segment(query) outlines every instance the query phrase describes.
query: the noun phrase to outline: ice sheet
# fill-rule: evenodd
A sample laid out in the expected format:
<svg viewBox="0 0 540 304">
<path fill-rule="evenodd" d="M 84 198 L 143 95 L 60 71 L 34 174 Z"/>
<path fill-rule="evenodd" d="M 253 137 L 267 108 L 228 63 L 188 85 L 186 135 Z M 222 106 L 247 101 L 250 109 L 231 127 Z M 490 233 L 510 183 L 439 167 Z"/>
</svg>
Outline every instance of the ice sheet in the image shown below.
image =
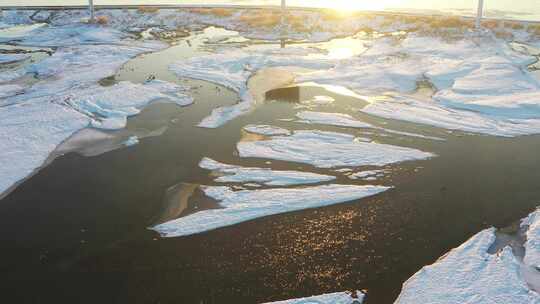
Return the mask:
<svg viewBox="0 0 540 304">
<path fill-rule="evenodd" d="M 150 228 L 156 231 L 164 237 L 176 237 L 190 235 L 240 223 L 262 217 L 304 209 L 321 207 L 355 200 L 374 195 L 389 189 L 389 187 L 381 186 L 361 186 L 331 184 L 327 185 L 299 188 L 288 188 L 232 191 L 230 187 L 208 187 L 202 188 L 206 195 L 218 201 L 222 208 L 201 211 Z"/>
<path fill-rule="evenodd" d="M 305 184 L 311 184 L 334 180 L 335 176 L 324 175 L 306 172 L 296 171 L 278 171 L 265 168 L 260 168 L 244 167 L 225 164 L 216 161 L 209 158 L 203 158 L 199 164 L 200 167 L 209 170 L 211 170 L 222 175 L 215 179 L 216 182 L 253 182 L 267 185 L 268 186 L 285 186 Z"/>
<path fill-rule="evenodd" d="M 300 111 L 295 116 L 302 120 L 298 121 L 301 122 L 317 124 L 322 124 L 338 126 L 360 128 L 374 128 L 374 126 L 368 123 L 362 122 L 358 120 L 347 114 L 337 113 L 316 112 L 310 111 Z"/>
<path fill-rule="evenodd" d="M 294 132 L 292 136 L 275 136 L 268 140 L 244 142 L 238 142 L 237 147 L 240 157 L 253 157 L 305 163 L 322 168 L 327 168 L 351 166 L 378 166 L 411 160 L 419 160 L 434 157 L 434 154 L 415 149 L 355 140 L 354 136 L 341 133 L 303 130 Z"/>
<path fill-rule="evenodd" d="M 505 247 L 499 254 L 488 254 L 488 250 L 495 240 L 495 228 L 490 228 L 479 233 L 457 248 L 452 250 L 432 265 L 424 267 L 404 283 L 402 291 L 395 303 L 402 304 L 433 303 L 431 304 L 468 303 L 483 304 L 502 303 L 509 304 L 540 303 L 540 296 L 535 292 L 529 289 L 521 274 L 521 267 L 520 263 L 513 254 L 510 247 Z"/>
<path fill-rule="evenodd" d="M 248 132 L 257 134 L 270 136 L 273 135 L 290 135 L 291 132 L 289 130 L 279 127 L 268 125 L 248 125 L 243 128 L 243 129 Z"/>
<path fill-rule="evenodd" d="M 356 296 L 354 298 L 350 292 L 339 292 L 326 294 L 315 296 L 308 297 L 281 301 L 271 302 L 265 304 L 362 304 L 364 296 L 363 292 L 357 291 L 355 292 Z"/>
</svg>

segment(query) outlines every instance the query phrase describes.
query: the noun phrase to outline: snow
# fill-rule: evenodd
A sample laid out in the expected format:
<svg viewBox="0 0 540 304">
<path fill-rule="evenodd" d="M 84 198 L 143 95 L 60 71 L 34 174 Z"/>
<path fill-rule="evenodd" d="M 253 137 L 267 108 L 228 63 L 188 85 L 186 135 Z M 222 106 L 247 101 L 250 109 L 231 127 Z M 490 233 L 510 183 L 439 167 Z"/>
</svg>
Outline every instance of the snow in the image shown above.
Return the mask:
<svg viewBox="0 0 540 304">
<path fill-rule="evenodd" d="M 305 184 L 311 184 L 334 180 L 335 176 L 324 175 L 306 172 L 296 171 L 277 171 L 265 168 L 254 168 L 237 166 L 220 163 L 209 158 L 203 158 L 199 164 L 200 167 L 209 170 L 210 170 L 223 175 L 215 179 L 215 181 L 223 183 L 228 182 L 254 182 L 270 186 L 285 186 Z"/>
<path fill-rule="evenodd" d="M 175 237 L 191 235 L 232 225 L 262 217 L 305 209 L 321 207 L 355 200 L 374 195 L 389 189 L 389 187 L 381 186 L 363 186 L 331 184 L 327 185 L 298 188 L 285 188 L 232 191 L 230 187 L 220 186 L 208 186 L 203 188 L 204 194 L 218 201 L 221 208 L 200 211 L 150 228 L 156 231 L 163 237 Z"/>
<path fill-rule="evenodd" d="M 243 129 L 248 132 L 257 134 L 270 136 L 273 135 L 290 135 L 291 133 L 289 130 L 279 127 L 268 125 L 248 125 L 243 128 Z"/>
<path fill-rule="evenodd" d="M 0 162 L 5 165 L 0 172 L 0 193 L 6 194 L 9 189 L 47 163 L 50 155 L 59 145 L 78 131 L 89 126 L 107 129 L 116 129 L 124 127 L 128 116 L 136 114 L 151 101 L 164 98 L 183 105 L 190 103 L 190 98 L 185 95 L 185 88 L 161 82 L 138 84 L 123 82 L 107 87 L 99 86 L 98 81 L 113 74 L 128 60 L 142 53 L 159 50 L 167 45 L 160 42 L 152 41 L 141 42 L 123 38 L 114 31 L 83 24 L 59 28 L 47 25 L 24 27 L 16 31 L 16 35 L 11 31 L 1 33 L 5 39 L 16 39 L 14 44 L 29 44 L 55 46 L 56 50 L 53 55 L 38 62 L 16 70 L 1 71 L 0 81 L 5 82 L 12 81 L 28 73 L 33 73 L 38 81 L 31 84 L 8 84 L 0 85 L 0 143 Z"/>
<path fill-rule="evenodd" d="M 353 117 L 347 114 L 335 113 L 316 112 L 310 111 L 303 111 L 296 114 L 295 116 L 302 120 L 297 122 L 302 122 L 314 124 L 324 124 L 338 126 L 360 128 L 374 128 L 374 126 L 368 123 L 362 122 L 353 118 Z"/>
<path fill-rule="evenodd" d="M 46 25 L 38 22 L 37 24 L 26 25 L 22 25 L 14 26 L 2 29 L 0 29 L 0 42 L 3 43 L 13 40 L 18 40 L 25 37 L 29 36 L 41 27 Z"/>
<path fill-rule="evenodd" d="M 25 60 L 31 57 L 27 54 L 0 54 L 0 64 L 9 64 L 14 63 Z"/>
<path fill-rule="evenodd" d="M 55 47 L 78 46 L 88 44 L 118 44 L 122 39 L 128 36 L 124 33 L 109 27 L 105 27 L 93 24 L 75 23 L 62 26 L 44 26 L 34 30 L 25 35 L 23 39 L 19 39 L 18 44 L 20 45 L 44 47 Z"/>
<path fill-rule="evenodd" d="M 325 85 L 339 85 L 353 90 L 358 94 L 365 95 L 371 103 L 362 111 L 374 115 L 451 129 L 502 136 L 512 136 L 539 133 L 540 113 L 540 85 L 530 72 L 526 71 L 526 65 L 534 62 L 535 58 L 514 51 L 503 41 L 485 38 L 478 40 L 467 37 L 451 42 L 438 38 L 420 36 L 416 34 L 408 34 L 405 39 L 383 38 L 373 41 L 371 47 L 361 55 L 347 60 L 342 60 L 329 70 L 321 70 L 297 77 L 298 82 L 313 82 Z M 409 95 L 416 91 L 418 81 L 430 81 L 438 92 L 423 101 Z M 376 97 L 383 94 L 390 100 L 384 101 L 371 100 L 369 96 Z"/>
<path fill-rule="evenodd" d="M 49 155 L 59 144 L 78 130 L 87 126 L 89 122 L 88 118 L 75 111 L 59 105 L 38 100 L 34 100 L 27 103 L 4 107 L 0 107 L 0 141 L 2 148 L 0 152 L 0 162 L 2 166 L 0 173 L 0 193 L 6 191 L 16 183 L 34 172 L 38 168 L 44 164 Z"/>
<path fill-rule="evenodd" d="M 307 130 L 296 131 L 290 136 L 275 136 L 268 140 L 244 142 L 238 142 L 237 147 L 240 157 L 253 157 L 296 162 L 309 164 L 321 168 L 328 168 L 350 166 L 378 166 L 405 161 L 427 159 L 436 155 L 415 149 L 355 140 L 354 136 L 341 133 Z"/>
<path fill-rule="evenodd" d="M 302 298 L 286 300 L 283 301 L 269 302 L 265 304 L 361 304 L 363 301 L 365 295 L 361 291 L 356 291 L 356 298 L 352 296 L 350 292 L 340 292 L 325 294 L 314 296 Z"/>
<path fill-rule="evenodd" d="M 535 268 L 540 269 L 540 209 L 537 209 L 536 211 L 530 214 L 527 218 L 522 221 L 521 226 L 527 229 L 526 235 L 525 252 L 524 263 Z"/>
<path fill-rule="evenodd" d="M 402 291 L 395 304 L 424 303 L 438 304 L 461 303 L 489 304 L 494 303 L 516 304 L 529 303 L 540 303 L 540 296 L 535 292 L 529 289 L 522 277 L 520 261 L 514 256 L 510 247 L 506 247 L 496 254 L 489 254 L 487 251 L 494 242 L 496 237 L 494 228 L 490 228 L 479 233 L 457 248 L 452 250 L 432 265 L 424 267 L 404 283 Z"/>
<path fill-rule="evenodd" d="M 191 88 L 182 85 L 155 79 L 156 80 L 149 81 L 145 83 L 145 87 L 153 89 L 165 95 L 169 99 L 178 105 L 183 106 L 191 105 L 193 102 L 193 98 L 189 95 L 185 93 Z"/>
<path fill-rule="evenodd" d="M 4 98 L 16 95 L 22 93 L 24 88 L 22 86 L 18 85 L 0 85 L 0 98 Z"/>
</svg>

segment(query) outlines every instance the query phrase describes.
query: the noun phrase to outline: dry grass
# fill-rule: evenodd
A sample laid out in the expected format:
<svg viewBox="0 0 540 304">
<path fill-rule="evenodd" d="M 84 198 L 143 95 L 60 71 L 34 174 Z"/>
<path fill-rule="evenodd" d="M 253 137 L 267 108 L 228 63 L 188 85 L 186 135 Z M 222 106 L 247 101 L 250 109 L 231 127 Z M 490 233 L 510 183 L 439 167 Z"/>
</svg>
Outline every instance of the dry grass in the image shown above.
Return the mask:
<svg viewBox="0 0 540 304">
<path fill-rule="evenodd" d="M 204 15 L 212 15 L 220 17 L 229 17 L 233 15 L 234 13 L 234 9 L 222 8 L 193 8 L 188 10 L 192 13 L 194 13 Z"/>
<path fill-rule="evenodd" d="M 534 35 L 540 36 L 540 24 L 531 24 L 529 25 L 527 30 L 531 33 L 536 34 Z"/>
<path fill-rule="evenodd" d="M 511 22 L 507 21 L 503 23 L 505 28 L 509 28 L 515 30 L 521 30 L 525 28 L 525 26 L 520 22 Z"/>
<path fill-rule="evenodd" d="M 432 17 L 430 21 L 429 19 L 427 22 L 432 28 L 440 29 L 441 28 L 472 28 L 474 25 L 472 21 L 466 20 L 460 17 L 456 16 L 451 16 L 449 17 Z"/>
<path fill-rule="evenodd" d="M 160 10 L 159 9 L 158 7 L 154 7 L 140 6 L 139 8 L 138 6 L 137 12 L 141 14 L 148 13 L 155 13 Z"/>
<path fill-rule="evenodd" d="M 249 26 L 254 27 L 273 27 L 279 25 L 281 20 L 281 14 L 279 11 L 269 10 L 250 10 L 245 12 L 239 17 L 239 21 Z"/>
<path fill-rule="evenodd" d="M 500 21 L 494 20 L 484 20 L 486 21 L 482 21 L 481 25 L 483 26 L 481 27 L 487 28 L 492 30 L 500 27 L 501 25 Z"/>
<path fill-rule="evenodd" d="M 494 33 L 497 38 L 505 39 L 506 40 L 514 38 L 512 32 L 507 31 L 503 30 L 495 30 Z"/>
<path fill-rule="evenodd" d="M 96 23 L 101 25 L 105 25 L 108 24 L 109 20 L 107 16 L 97 16 L 96 19 Z"/>
</svg>

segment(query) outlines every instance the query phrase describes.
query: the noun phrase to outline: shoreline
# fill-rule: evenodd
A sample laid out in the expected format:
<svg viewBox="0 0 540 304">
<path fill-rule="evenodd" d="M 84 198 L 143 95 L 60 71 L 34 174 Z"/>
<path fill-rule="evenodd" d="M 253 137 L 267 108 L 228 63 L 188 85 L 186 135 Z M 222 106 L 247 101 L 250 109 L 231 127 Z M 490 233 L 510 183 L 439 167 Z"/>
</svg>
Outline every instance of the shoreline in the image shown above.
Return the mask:
<svg viewBox="0 0 540 304">
<path fill-rule="evenodd" d="M 219 4 L 214 5 L 206 4 L 159 4 L 153 5 L 146 4 L 142 5 L 94 5 L 95 10 L 120 9 L 136 9 L 140 8 L 159 9 L 196 9 L 213 8 L 236 9 L 256 10 L 260 9 L 281 10 L 280 5 L 249 5 Z M 356 10 L 357 13 L 373 14 L 385 16 L 389 15 L 406 16 L 423 16 L 440 17 L 457 16 L 469 20 L 475 20 L 474 16 L 447 14 L 441 13 L 437 14 L 403 12 L 391 10 L 386 11 L 364 10 Z M 46 6 L 0 6 L 0 14 L 2 10 L 76 10 L 87 9 L 88 5 L 74 5 L 60 6 L 56 5 Z M 519 19 L 505 18 L 496 18 L 483 16 L 482 20 L 493 20 L 511 22 L 521 22 L 529 24 L 540 24 L 540 20 Z M 288 10 L 314 12 L 329 10 L 333 8 L 292 6 L 287 6 Z"/>
</svg>

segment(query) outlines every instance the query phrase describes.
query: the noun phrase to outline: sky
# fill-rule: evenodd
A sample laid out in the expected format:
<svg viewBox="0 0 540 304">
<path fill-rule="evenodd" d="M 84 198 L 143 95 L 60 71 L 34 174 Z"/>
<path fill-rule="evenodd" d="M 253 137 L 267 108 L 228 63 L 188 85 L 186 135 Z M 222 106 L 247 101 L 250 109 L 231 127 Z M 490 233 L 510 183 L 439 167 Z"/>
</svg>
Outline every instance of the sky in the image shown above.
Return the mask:
<svg viewBox="0 0 540 304">
<path fill-rule="evenodd" d="M 443 10 L 462 9 L 470 11 L 472 13 L 477 5 L 477 0 L 286 0 L 290 5 L 299 6 L 330 7 L 345 9 L 360 9 L 369 10 L 410 9 L 433 10 Z M 248 5 L 271 4 L 279 4 L 281 0 L 94 0 L 94 4 L 244 4 Z M 531 14 L 531 16 L 540 16 L 540 0 L 485 0 L 485 5 L 488 10 L 511 11 L 516 13 Z M 86 4 L 88 0 L 0 0 L 0 6 L 23 5 L 69 5 Z M 520 19 L 529 19 L 525 17 Z"/>
</svg>

